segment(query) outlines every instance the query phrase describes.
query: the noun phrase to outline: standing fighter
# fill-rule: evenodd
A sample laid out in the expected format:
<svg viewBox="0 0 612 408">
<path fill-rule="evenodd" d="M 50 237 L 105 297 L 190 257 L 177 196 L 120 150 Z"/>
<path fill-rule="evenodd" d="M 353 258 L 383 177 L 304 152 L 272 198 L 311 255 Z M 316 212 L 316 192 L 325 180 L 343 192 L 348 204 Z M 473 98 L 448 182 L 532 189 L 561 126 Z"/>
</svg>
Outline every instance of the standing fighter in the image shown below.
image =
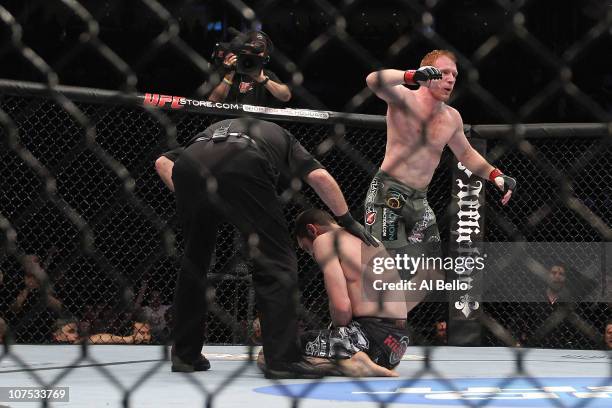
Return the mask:
<svg viewBox="0 0 612 408">
<path fill-rule="evenodd" d="M 378 246 L 376 242 L 351 216 L 341 190 L 335 180 L 289 132 L 274 123 L 247 118 L 218 121 L 195 137 L 176 161 L 171 175 L 177 202 L 177 211 L 185 239 L 185 251 L 178 277 L 174 303 L 175 316 L 173 362 L 173 371 L 207 370 L 210 365 L 200 353 L 203 346 L 206 311 L 206 273 L 215 245 L 218 223 L 228 221 L 238 228 L 247 242 L 254 265 L 253 282 L 260 314 L 267 370 L 265 375 L 270 378 L 291 378 L 317 376 L 320 372 L 310 364 L 302 360 L 297 343 L 297 261 L 277 192 L 277 185 L 299 189 L 301 179 L 310 185 L 348 231 L 366 242 Z"/>
<path fill-rule="evenodd" d="M 385 156 L 380 169 L 372 180 L 365 202 L 365 218 L 366 228 L 382 241 L 387 249 L 399 249 L 411 243 L 422 243 L 428 246 L 431 256 L 438 255 L 440 238 L 434 213 L 428 204 L 426 196 L 427 190 L 444 148 L 447 144 L 458 160 L 473 173 L 494 183 L 504 193 L 501 203 L 506 205 L 516 187 L 516 181 L 488 163 L 469 143 L 463 131 L 463 121 L 458 111 L 446 104 L 453 90 L 458 73 L 454 54 L 445 50 L 434 50 L 422 58 L 420 69 L 404 71 L 389 69 L 370 73 L 366 79 L 368 87 L 380 98 L 387 102 L 387 142 Z"/>
</svg>

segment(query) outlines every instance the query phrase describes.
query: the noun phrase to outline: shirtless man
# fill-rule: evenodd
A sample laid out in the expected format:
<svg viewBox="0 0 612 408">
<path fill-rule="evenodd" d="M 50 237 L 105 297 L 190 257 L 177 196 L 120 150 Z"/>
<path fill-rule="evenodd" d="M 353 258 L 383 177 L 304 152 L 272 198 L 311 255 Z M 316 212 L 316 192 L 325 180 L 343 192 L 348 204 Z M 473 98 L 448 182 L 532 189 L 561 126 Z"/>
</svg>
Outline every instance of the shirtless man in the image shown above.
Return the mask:
<svg viewBox="0 0 612 408">
<path fill-rule="evenodd" d="M 381 275 L 373 274 L 368 267 L 373 258 L 389 256 L 383 248 L 368 247 L 337 224 L 329 213 L 316 209 L 310 209 L 300 214 L 296 220 L 296 236 L 299 246 L 316 260 L 323 273 L 325 287 L 329 300 L 329 307 L 333 328 L 306 333 L 301 337 L 303 351 L 312 363 L 338 368 L 344 375 L 359 376 L 397 376 L 392 370 L 399 364 L 409 342 L 406 326 L 406 313 L 418 303 L 406 302 L 402 292 L 374 291 L 374 280 L 381 280 L 387 283 L 399 281 L 399 275 L 394 268 Z"/>
<path fill-rule="evenodd" d="M 504 193 L 501 203 L 506 206 L 516 186 L 516 181 L 488 163 L 469 143 L 463 131 L 463 121 L 458 111 L 446 104 L 453 90 L 458 74 L 455 57 L 449 50 L 434 50 L 424 57 L 418 70 L 405 71 L 388 69 L 371 73 L 366 78 L 367 85 L 377 96 L 387 102 L 387 142 L 385 156 L 380 169 L 372 180 L 365 202 L 365 227 L 389 249 L 405 248 L 409 243 L 425 243 L 431 256 L 439 255 L 439 234 L 434 213 L 427 203 L 426 193 L 445 146 L 449 147 L 456 157 L 471 172 L 494 183 Z"/>
</svg>

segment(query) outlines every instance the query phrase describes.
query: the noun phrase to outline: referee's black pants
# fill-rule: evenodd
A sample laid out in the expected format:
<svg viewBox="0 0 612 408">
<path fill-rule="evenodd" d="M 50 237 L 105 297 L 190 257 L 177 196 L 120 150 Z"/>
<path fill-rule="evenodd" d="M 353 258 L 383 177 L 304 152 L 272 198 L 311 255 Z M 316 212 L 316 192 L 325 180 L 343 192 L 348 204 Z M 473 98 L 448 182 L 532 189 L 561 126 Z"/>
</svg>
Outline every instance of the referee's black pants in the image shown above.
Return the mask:
<svg viewBox="0 0 612 408">
<path fill-rule="evenodd" d="M 298 361 L 300 355 L 297 344 L 297 309 L 298 305 L 297 274 L 297 261 L 282 209 L 276 193 L 273 171 L 270 165 L 260 152 L 245 140 L 232 138 L 217 144 L 210 141 L 197 142 L 188 147 L 175 163 L 172 176 L 177 200 L 177 213 L 184 233 L 185 251 L 177 281 L 174 304 L 174 352 L 182 361 L 191 362 L 198 357 L 203 347 L 206 315 L 206 275 L 214 251 L 218 224 L 224 221 L 232 223 L 241 231 L 254 265 L 253 280 L 257 304 L 260 313 L 264 352 L 267 366 L 274 369 L 275 363 Z"/>
</svg>

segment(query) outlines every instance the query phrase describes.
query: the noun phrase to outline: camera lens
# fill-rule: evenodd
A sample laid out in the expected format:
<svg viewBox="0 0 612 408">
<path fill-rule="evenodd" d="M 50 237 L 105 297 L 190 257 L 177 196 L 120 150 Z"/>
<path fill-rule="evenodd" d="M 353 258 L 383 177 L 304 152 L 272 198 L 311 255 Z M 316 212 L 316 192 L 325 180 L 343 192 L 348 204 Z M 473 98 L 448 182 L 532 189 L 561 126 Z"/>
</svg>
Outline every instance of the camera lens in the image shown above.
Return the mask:
<svg viewBox="0 0 612 408">
<path fill-rule="evenodd" d="M 253 67 L 254 66 L 254 62 L 252 58 L 244 56 L 243 63 L 244 67 L 248 69 Z"/>
<path fill-rule="evenodd" d="M 237 72 L 241 74 L 253 75 L 257 75 L 262 68 L 263 64 L 263 57 L 246 52 L 242 52 L 238 55 Z"/>
</svg>

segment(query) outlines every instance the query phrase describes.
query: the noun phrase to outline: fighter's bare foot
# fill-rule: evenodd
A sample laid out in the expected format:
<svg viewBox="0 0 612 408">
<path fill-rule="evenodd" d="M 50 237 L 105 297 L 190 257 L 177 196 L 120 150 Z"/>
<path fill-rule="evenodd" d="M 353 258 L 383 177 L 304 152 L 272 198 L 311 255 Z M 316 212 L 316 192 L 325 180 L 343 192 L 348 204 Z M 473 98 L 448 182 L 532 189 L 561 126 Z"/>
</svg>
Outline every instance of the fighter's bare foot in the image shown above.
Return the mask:
<svg viewBox="0 0 612 408">
<path fill-rule="evenodd" d="M 261 349 L 257 357 L 257 360 L 256 360 L 258 368 L 263 372 L 267 371 L 266 370 L 266 365 L 264 356 L 263 351 L 263 349 Z"/>
<path fill-rule="evenodd" d="M 358 352 L 352 356 L 349 360 L 340 361 L 343 372 L 347 375 L 354 377 L 398 377 L 398 374 L 394 371 L 385 368 L 374 363 L 365 352 Z"/>
</svg>

